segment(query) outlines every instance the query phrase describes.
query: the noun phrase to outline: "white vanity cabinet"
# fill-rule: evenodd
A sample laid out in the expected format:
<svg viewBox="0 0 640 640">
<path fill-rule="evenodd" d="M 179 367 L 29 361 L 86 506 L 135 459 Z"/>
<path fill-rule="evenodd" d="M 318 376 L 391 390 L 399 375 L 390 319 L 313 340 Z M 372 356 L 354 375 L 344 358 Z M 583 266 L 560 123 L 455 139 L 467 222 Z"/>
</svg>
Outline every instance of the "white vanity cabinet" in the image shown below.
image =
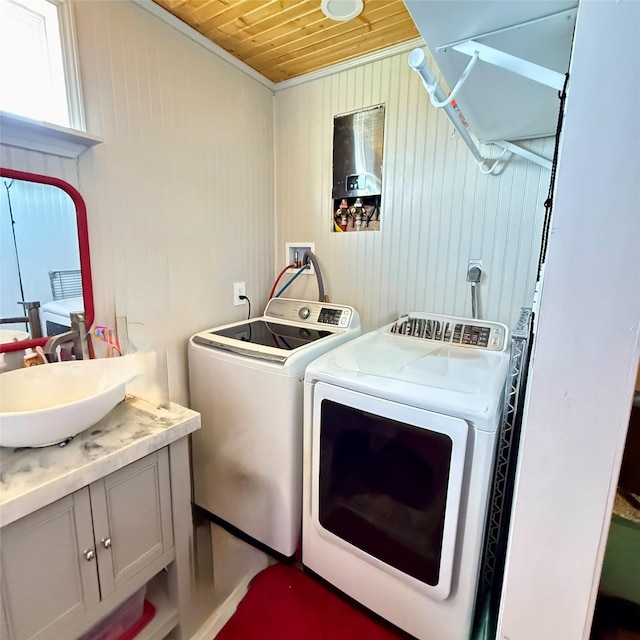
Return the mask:
<svg viewBox="0 0 640 640">
<path fill-rule="evenodd" d="M 1 587 L 5 629 L 2 637 L 11 640 L 25 640 L 70 637 L 74 628 L 81 632 L 110 611 L 113 603 L 124 600 L 174 559 L 168 453 L 165 447 L 0 530 L 2 569 Z"/>
<path fill-rule="evenodd" d="M 148 565 L 164 568 L 173 558 L 173 539 L 171 509 L 171 491 L 169 473 L 168 452 L 165 448 L 89 485 L 93 523 L 95 552 L 102 600 L 121 587 Z"/>
<path fill-rule="evenodd" d="M 93 607 L 99 604 L 99 587 L 94 563 L 90 564 L 81 557 L 85 548 L 92 548 L 93 544 L 89 491 L 85 488 L 50 505 L 0 530 L 1 554 L 2 637 L 12 640 L 41 637 L 41 632 L 46 632 L 52 638 L 68 625 L 79 620 Z"/>
<path fill-rule="evenodd" d="M 126 400 L 92 428 L 80 434 L 64 448 L 20 449 L 0 448 L 0 640 L 72 640 L 83 635 L 146 585 L 146 597 L 155 607 L 155 617 L 138 635 L 139 640 L 160 640 L 169 635 L 172 639 L 185 640 L 191 637 L 203 619 L 195 604 L 208 598 L 212 575 L 204 553 L 198 561 L 191 509 L 188 435 L 201 426 L 198 414 L 175 404 L 164 410 L 135 398 Z"/>
</svg>

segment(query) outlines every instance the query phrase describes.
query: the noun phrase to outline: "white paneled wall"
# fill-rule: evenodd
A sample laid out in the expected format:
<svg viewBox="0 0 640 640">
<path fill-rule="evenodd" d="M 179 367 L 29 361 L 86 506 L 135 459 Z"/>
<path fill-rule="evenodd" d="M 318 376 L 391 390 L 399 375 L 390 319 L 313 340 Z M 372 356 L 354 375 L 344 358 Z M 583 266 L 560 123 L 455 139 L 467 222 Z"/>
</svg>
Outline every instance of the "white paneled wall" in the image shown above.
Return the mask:
<svg viewBox="0 0 640 640">
<path fill-rule="evenodd" d="M 275 93 L 131 2 L 74 0 L 74 10 L 88 131 L 104 140 L 74 161 L 2 147 L 2 165 L 63 178 L 79 189 L 87 203 L 97 322 L 113 326 L 116 316 L 126 316 L 136 347 L 158 347 L 167 353 L 171 400 L 187 403 L 186 342 L 190 334 L 205 327 L 241 319 L 248 309 L 232 305 L 232 282 L 245 281 L 255 314 L 263 308 L 274 276 L 285 263 L 285 241 L 314 241 L 331 300 L 355 305 L 369 330 L 404 312 L 419 309 L 470 315 L 470 296 L 465 277 L 468 258 L 482 258 L 484 274 L 479 300 L 483 316 L 513 324 L 520 307 L 531 302 L 549 172 L 515 158 L 500 176 L 483 176 L 441 112 L 432 108 L 417 76 L 410 71 L 404 53 Z M 332 116 L 379 103 L 386 105 L 382 231 L 340 234 L 331 232 Z M 315 280 L 304 275 L 286 295 L 314 298 Z M 552 141 L 531 142 L 530 147 L 550 157 Z"/>
<path fill-rule="evenodd" d="M 273 99 L 270 91 L 131 2 L 81 1 L 73 2 L 88 131 L 102 137 L 103 143 L 84 153 L 79 160 L 79 188 L 87 201 L 97 322 L 113 325 L 115 316 L 126 315 L 135 346 L 167 348 L 171 399 L 187 403 L 186 345 L 188 337 L 197 330 L 242 318 L 248 308 L 232 306 L 233 280 L 246 281 L 247 293 L 258 308 L 267 296 L 273 262 Z"/>
<path fill-rule="evenodd" d="M 170 399 L 187 404 L 186 346 L 189 335 L 206 327 L 242 318 L 248 308 L 232 306 L 233 280 L 246 281 L 248 295 L 259 309 L 269 292 L 273 263 L 273 92 L 215 56 L 135 4 L 100 0 L 75 0 L 74 7 L 87 129 L 105 141 L 81 155 L 77 162 L 2 146 L 1 165 L 63 178 L 81 190 L 87 204 L 97 322 L 113 326 L 116 315 L 126 316 L 133 340 L 139 348 L 158 347 L 168 355 Z"/>
<path fill-rule="evenodd" d="M 514 324 L 521 307 L 532 303 L 549 172 L 519 159 L 512 159 L 499 177 L 480 174 L 473 159 L 444 114 L 433 108 L 418 76 L 410 70 L 406 53 L 276 92 L 276 265 L 284 266 L 286 242 L 313 241 L 331 300 L 354 305 L 360 312 L 367 330 L 390 321 L 401 312 L 424 310 L 465 315 L 471 315 L 470 291 L 466 279 L 468 258 L 482 259 L 484 274 L 480 291 L 480 309 L 483 317 Z M 332 140 L 334 115 L 381 103 L 386 105 L 381 232 L 332 232 Z M 305 274 L 285 293 L 290 297 L 315 297 L 316 281 Z M 551 158 L 552 139 L 529 143 L 529 148 Z M 499 150 L 486 147 L 485 152 L 497 155 Z"/>
</svg>

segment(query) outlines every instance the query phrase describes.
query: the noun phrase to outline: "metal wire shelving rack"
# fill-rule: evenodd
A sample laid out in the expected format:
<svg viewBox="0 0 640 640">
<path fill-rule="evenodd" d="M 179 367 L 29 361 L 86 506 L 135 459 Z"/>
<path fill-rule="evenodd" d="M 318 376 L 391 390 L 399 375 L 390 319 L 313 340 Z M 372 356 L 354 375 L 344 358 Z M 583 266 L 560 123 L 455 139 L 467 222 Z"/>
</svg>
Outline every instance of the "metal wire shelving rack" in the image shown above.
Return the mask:
<svg viewBox="0 0 640 640">
<path fill-rule="evenodd" d="M 476 609 L 476 628 L 486 625 L 495 630 L 502 580 L 508 534 L 508 524 L 510 516 L 513 493 L 523 405 L 530 349 L 533 316 L 531 308 L 522 308 L 520 317 L 511 334 L 511 349 L 509 371 L 505 385 L 502 417 L 499 429 L 492 488 L 490 498 Z"/>
</svg>

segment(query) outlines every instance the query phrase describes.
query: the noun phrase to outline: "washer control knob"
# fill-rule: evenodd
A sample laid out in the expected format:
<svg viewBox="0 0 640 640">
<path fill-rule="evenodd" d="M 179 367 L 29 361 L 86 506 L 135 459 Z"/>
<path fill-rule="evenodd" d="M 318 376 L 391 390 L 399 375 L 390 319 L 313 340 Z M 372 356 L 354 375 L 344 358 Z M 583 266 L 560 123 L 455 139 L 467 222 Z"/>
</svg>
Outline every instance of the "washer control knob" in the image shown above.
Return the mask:
<svg viewBox="0 0 640 640">
<path fill-rule="evenodd" d="M 309 308 L 305 306 L 300 309 L 298 314 L 301 319 L 305 320 L 309 318 L 311 312 Z"/>
</svg>

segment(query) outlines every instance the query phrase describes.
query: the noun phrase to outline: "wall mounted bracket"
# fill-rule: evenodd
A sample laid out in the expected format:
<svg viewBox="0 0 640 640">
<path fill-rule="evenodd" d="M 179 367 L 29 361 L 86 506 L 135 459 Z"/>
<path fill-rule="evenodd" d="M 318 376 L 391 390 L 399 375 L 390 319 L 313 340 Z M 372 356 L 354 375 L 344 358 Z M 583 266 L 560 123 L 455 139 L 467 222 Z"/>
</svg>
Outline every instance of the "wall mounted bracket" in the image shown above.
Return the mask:
<svg viewBox="0 0 640 640">
<path fill-rule="evenodd" d="M 432 55 L 448 85 L 453 88 L 449 97 L 438 87 L 440 99 L 436 99 L 437 78 L 426 62 L 424 53 L 410 53 L 409 64 L 422 78 L 433 105 L 443 109 L 477 161 L 482 172 L 496 174 L 505 154 L 515 154 L 546 169 L 550 169 L 551 161 L 522 147 L 516 141 L 554 135 L 554 124 L 557 120 L 557 102 L 556 93 L 563 90 L 566 80 L 563 70 L 568 67 L 573 33 L 577 14 L 577 1 L 567 0 L 557 1 L 564 10 L 540 16 L 540 11 L 548 10 L 550 3 L 509 3 L 505 10 L 496 3 L 477 1 L 473 10 L 463 15 L 456 14 L 448 3 L 429 3 L 418 0 L 404 0 L 426 43 L 432 43 Z M 485 158 L 480 150 L 480 143 L 501 147 L 503 155 L 494 160 Z M 459 91 L 458 103 L 451 106 L 450 101 Z M 460 108 L 465 115 L 461 122 Z M 464 66 L 465 55 L 468 63 Z"/>
<path fill-rule="evenodd" d="M 449 47 L 456 51 L 517 74 L 549 87 L 559 90 L 563 88 L 565 76 L 560 73 L 507 53 L 480 43 L 475 39 L 471 39 Z M 441 49 L 446 50 L 446 46 Z"/>
<path fill-rule="evenodd" d="M 491 159 L 484 156 L 471 136 L 452 103 L 453 99 L 473 68 L 477 59 L 482 59 L 482 57 L 474 54 L 470 63 L 454 89 L 447 99 L 439 84 L 437 78 L 427 63 L 425 54 L 422 49 L 418 48 L 412 51 L 409 56 L 409 64 L 422 78 L 423 84 L 430 95 L 432 104 L 437 108 L 442 108 L 447 115 L 476 160 L 481 172 L 485 174 L 494 174 L 507 151 L 520 156 L 546 169 L 551 170 L 551 162 L 547 159 L 510 142 L 502 140 L 489 143 L 503 148 L 503 152 L 497 159 Z M 564 78 L 563 74 L 556 74 L 561 77 L 564 85 Z"/>
<path fill-rule="evenodd" d="M 502 140 L 503 141 L 496 141 L 492 143 L 503 148 L 505 150 L 520 156 L 531 162 L 532 162 L 550 171 L 552 167 L 552 162 L 549 160 L 514 143 Z"/>
<path fill-rule="evenodd" d="M 575 20 L 577 9 L 573 8 L 500 29 L 477 35 L 471 38 L 454 42 L 437 47 L 438 53 L 453 50 L 471 57 L 475 57 L 484 62 L 512 72 L 559 91 L 563 89 L 565 78 L 564 74 L 537 64 L 518 56 L 512 55 L 480 41 L 481 40 L 515 32 L 535 25 L 539 26 L 561 20 Z"/>
<path fill-rule="evenodd" d="M 460 118 L 453 105 L 453 100 L 448 99 L 438 82 L 437 78 L 427 63 L 424 51 L 419 47 L 410 52 L 408 61 L 410 65 L 422 79 L 423 83 L 431 98 L 431 102 L 438 108 L 442 108 L 476 160 L 481 172 L 486 174 L 493 173 L 497 166 L 500 159 L 489 159 L 483 155 Z M 466 79 L 468 74 L 463 74 L 462 82 Z M 470 64 L 468 71 L 473 68 Z M 459 88 L 461 83 L 457 83 Z"/>
</svg>

